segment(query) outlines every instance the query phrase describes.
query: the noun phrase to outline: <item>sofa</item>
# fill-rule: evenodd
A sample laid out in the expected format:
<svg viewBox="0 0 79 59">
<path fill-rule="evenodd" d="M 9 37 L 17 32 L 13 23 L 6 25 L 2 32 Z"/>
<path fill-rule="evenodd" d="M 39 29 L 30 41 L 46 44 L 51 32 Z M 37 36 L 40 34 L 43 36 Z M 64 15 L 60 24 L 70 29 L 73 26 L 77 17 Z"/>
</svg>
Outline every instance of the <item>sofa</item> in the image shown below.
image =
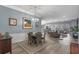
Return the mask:
<svg viewBox="0 0 79 59">
<path fill-rule="evenodd" d="M 49 36 L 51 37 L 58 38 L 60 37 L 60 34 L 57 32 L 49 32 Z"/>
</svg>

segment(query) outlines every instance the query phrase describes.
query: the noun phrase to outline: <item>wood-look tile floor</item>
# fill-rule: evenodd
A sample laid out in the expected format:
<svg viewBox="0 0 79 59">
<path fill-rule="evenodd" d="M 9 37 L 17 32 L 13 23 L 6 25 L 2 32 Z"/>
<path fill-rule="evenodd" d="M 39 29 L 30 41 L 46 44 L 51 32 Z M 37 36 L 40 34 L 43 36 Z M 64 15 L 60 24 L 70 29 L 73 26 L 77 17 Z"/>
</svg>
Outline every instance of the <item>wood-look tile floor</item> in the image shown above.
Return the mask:
<svg viewBox="0 0 79 59">
<path fill-rule="evenodd" d="M 55 38 L 49 37 L 48 33 L 45 38 L 46 38 L 46 43 L 47 43 L 45 47 L 34 53 L 35 54 L 69 54 L 70 52 L 70 42 L 72 41 L 70 35 L 68 33 L 67 37 L 63 38 L 61 39 L 63 40 L 61 40 L 57 38 Z M 23 48 L 18 45 L 18 43 L 14 44 L 12 46 L 12 54 L 28 54 L 28 52 L 23 49 Z"/>
</svg>

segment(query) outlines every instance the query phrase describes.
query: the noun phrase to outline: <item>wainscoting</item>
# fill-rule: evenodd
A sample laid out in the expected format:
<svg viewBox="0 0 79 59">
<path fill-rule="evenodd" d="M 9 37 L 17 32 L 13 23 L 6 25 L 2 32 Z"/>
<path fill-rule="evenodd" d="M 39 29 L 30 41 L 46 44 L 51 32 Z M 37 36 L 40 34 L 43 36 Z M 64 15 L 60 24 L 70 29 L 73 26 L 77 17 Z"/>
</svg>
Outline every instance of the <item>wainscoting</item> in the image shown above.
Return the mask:
<svg viewBox="0 0 79 59">
<path fill-rule="evenodd" d="M 28 39 L 27 35 L 28 37 L 27 33 L 14 33 L 9 35 L 13 36 L 12 37 L 12 43 L 20 42 Z"/>
</svg>

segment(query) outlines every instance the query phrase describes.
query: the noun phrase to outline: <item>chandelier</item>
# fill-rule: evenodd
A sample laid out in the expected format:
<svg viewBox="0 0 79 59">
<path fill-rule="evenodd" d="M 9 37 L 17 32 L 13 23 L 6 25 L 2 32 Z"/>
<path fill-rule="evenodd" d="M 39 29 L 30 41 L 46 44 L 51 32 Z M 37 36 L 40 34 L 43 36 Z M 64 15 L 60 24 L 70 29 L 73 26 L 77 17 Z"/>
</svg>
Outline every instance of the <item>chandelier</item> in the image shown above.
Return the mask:
<svg viewBox="0 0 79 59">
<path fill-rule="evenodd" d="M 34 8 L 34 22 L 39 22 L 39 18 L 36 16 L 38 16 L 37 11 L 38 13 L 39 6 L 37 5 L 32 7 Z"/>
</svg>

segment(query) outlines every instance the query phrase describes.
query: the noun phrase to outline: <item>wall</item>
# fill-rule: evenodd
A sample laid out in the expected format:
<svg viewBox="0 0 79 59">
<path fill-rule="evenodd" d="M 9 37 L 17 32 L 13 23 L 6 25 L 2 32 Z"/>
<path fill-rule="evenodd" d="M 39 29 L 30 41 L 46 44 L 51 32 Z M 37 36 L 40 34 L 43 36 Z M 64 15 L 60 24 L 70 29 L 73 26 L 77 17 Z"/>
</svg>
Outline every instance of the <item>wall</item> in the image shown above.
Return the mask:
<svg viewBox="0 0 79 59">
<path fill-rule="evenodd" d="M 37 28 L 35 27 L 35 23 L 32 19 L 33 17 L 25 13 L 20 12 L 15 10 L 10 9 L 6 7 L 0 6 L 0 32 L 5 32 L 14 33 L 19 32 L 23 32 L 36 31 L 40 31 L 40 26 L 39 27 Z M 23 29 L 22 26 L 22 17 L 26 17 L 24 16 L 30 16 L 31 18 L 30 19 L 32 22 L 32 29 Z M 17 20 L 17 26 L 11 27 L 13 26 L 9 26 L 9 18 L 16 18 Z M 39 23 L 39 25 L 42 25 L 40 23 Z M 38 21 L 40 22 L 42 21 Z"/>
<path fill-rule="evenodd" d="M 27 32 L 36 32 L 36 31 L 41 31 L 41 20 L 39 20 L 39 27 L 36 27 L 35 24 L 34 20 L 32 20 L 33 19 L 33 16 L 30 15 L 25 13 L 21 12 L 6 7 L 8 7 L 0 6 L 0 31 L 1 33 L 4 33 L 4 32 L 9 32 L 11 36 L 13 37 L 12 41 L 14 44 L 15 42 L 19 42 L 19 41 L 25 40 L 26 37 L 28 36 L 26 34 L 27 34 Z M 30 20 L 32 21 L 32 29 L 24 29 L 22 28 L 22 17 L 29 16 L 31 17 Z M 12 27 L 12 26 L 9 26 L 9 18 L 16 18 L 17 19 L 17 26 L 14 26 Z M 25 36 L 26 35 L 26 36 Z"/>
</svg>

